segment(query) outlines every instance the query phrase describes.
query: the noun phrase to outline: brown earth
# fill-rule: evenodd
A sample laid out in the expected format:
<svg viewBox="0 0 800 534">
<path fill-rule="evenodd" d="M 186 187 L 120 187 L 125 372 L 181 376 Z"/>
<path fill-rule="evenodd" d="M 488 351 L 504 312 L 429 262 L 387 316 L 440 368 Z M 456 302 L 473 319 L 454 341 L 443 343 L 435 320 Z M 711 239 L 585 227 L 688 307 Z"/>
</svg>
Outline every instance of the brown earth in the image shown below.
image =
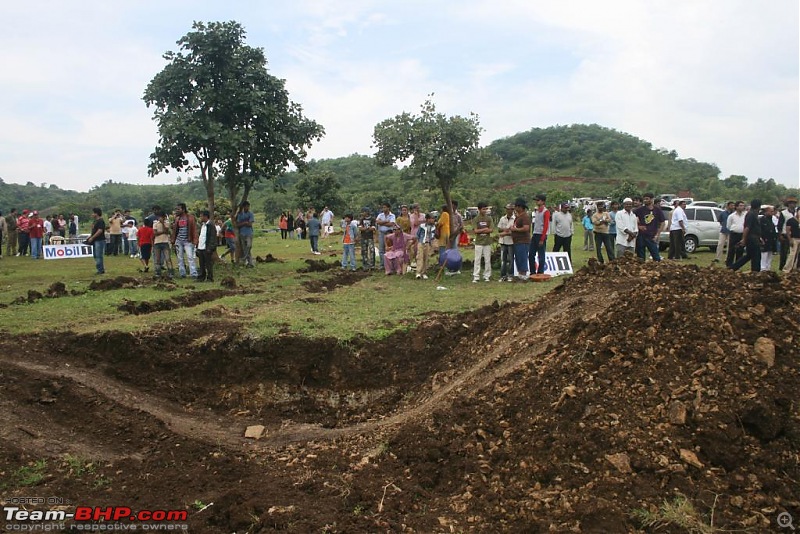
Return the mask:
<svg viewBox="0 0 800 534">
<path fill-rule="evenodd" d="M 139 334 L 4 336 L 0 346 L 0 476 L 3 497 L 59 496 L 76 505 L 188 510 L 191 532 L 692 532 L 664 522 L 646 528 L 635 512 L 656 514 L 661 505 L 682 496 L 693 504 L 698 521 L 718 529 L 754 532 L 772 531 L 779 512 L 800 513 L 800 430 L 797 394 L 800 385 L 798 275 L 746 274 L 625 258 L 604 266 L 594 262 L 532 305 L 497 304 L 463 315 L 426 317 L 419 325 L 381 341 L 300 338 L 289 333 L 265 340 L 246 337 L 229 318 L 168 326 Z M 328 291 L 368 275 L 336 272 Z M 258 424 L 267 428 L 261 440 L 244 439 L 245 427 Z M 45 460 L 40 482 L 25 478 L 37 460 Z"/>
</svg>

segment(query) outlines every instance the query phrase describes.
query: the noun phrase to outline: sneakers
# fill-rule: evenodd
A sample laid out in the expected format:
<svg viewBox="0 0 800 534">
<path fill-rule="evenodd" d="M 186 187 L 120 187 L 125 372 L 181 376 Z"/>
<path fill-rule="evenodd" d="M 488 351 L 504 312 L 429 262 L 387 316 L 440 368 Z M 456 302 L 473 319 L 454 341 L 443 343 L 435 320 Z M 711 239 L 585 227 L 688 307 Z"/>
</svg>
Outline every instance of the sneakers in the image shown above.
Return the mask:
<svg viewBox="0 0 800 534">
<path fill-rule="evenodd" d="M 428 276 L 425 274 L 423 274 L 422 277 L 425 281 L 426 280 L 428 279 Z"/>
<path fill-rule="evenodd" d="M 415 276 L 415 280 L 416 279 L 418 280 L 422 278 L 422 275 L 418 274 Z"/>
<path fill-rule="evenodd" d="M 314 255 L 321 255 L 321 252 L 317 251 L 312 251 Z"/>
<path fill-rule="evenodd" d="M 407 266 L 406 269 L 406 273 L 410 273 L 412 272 L 412 268 L 411 266 Z"/>
<path fill-rule="evenodd" d="M 477 279 L 473 279 L 472 282 L 474 284 L 476 284 L 480 281 Z"/>
</svg>

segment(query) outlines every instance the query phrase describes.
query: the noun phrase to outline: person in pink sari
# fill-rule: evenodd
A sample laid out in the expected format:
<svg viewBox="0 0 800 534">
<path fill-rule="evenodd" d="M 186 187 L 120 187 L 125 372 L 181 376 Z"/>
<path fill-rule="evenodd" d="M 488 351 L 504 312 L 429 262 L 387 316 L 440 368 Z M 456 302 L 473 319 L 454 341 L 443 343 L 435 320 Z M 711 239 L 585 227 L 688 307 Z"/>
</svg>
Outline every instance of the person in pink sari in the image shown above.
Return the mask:
<svg viewBox="0 0 800 534">
<path fill-rule="evenodd" d="M 402 275 L 405 271 L 405 264 L 407 255 L 406 250 L 407 244 L 416 241 L 416 238 L 407 233 L 403 232 L 402 228 L 396 227 L 393 232 L 385 236 L 386 249 L 384 265 L 386 274 L 389 275 L 395 274 Z"/>
</svg>

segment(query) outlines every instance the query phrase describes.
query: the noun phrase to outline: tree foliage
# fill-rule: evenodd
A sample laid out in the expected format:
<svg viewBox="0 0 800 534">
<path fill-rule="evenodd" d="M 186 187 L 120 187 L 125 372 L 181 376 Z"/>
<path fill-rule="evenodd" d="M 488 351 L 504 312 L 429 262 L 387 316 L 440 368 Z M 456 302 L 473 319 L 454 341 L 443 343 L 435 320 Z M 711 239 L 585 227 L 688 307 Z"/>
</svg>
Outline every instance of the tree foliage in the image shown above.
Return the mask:
<svg viewBox="0 0 800 534">
<path fill-rule="evenodd" d="M 280 175 L 292 164 L 301 166 L 306 156 L 306 147 L 324 134 L 323 128 L 315 122 L 305 118 L 299 105 L 290 101 L 283 81 L 269 75 L 264 50 L 246 45 L 244 28 L 238 22 L 195 22 L 191 31 L 177 42 L 180 50 L 163 55 L 168 64 L 149 83 L 143 98 L 148 107 L 154 106 L 154 119 L 158 127 L 159 143 L 152 155 L 148 173 L 154 175 L 171 168 L 180 171 L 198 171 L 206 192 L 209 208 L 213 211 L 215 203 L 215 186 L 218 176 L 222 176 L 232 204 L 237 206 L 240 192 L 245 200 L 256 182 Z"/>
<path fill-rule="evenodd" d="M 478 117 L 472 112 L 468 118 L 458 116 L 448 117 L 437 111 L 430 97 L 422 106 L 419 114 L 413 115 L 406 112 L 381 122 L 374 128 L 373 139 L 377 151 L 375 156 L 378 163 L 382 165 L 392 165 L 398 162 L 407 162 L 406 172 L 419 179 L 428 187 L 439 186 L 446 203 L 452 209 L 451 189 L 461 175 L 473 172 L 477 167 L 479 159 L 479 142 L 481 130 Z"/>
<path fill-rule="evenodd" d="M 296 185 L 296 193 L 298 201 L 303 208 L 313 207 L 320 211 L 327 205 L 334 213 L 345 208 L 344 203 L 340 194 L 341 184 L 336 175 L 328 171 L 321 171 L 303 175 Z"/>
</svg>

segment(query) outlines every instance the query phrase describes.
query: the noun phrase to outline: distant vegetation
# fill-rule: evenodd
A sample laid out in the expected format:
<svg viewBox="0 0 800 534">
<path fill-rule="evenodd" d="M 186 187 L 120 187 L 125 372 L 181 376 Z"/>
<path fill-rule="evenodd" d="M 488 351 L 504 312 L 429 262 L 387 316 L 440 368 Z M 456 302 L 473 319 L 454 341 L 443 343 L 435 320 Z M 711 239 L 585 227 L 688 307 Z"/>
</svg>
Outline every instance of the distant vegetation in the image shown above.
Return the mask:
<svg viewBox="0 0 800 534">
<path fill-rule="evenodd" d="M 463 207 L 484 199 L 497 207 L 519 196 L 529 198 L 540 192 L 547 192 L 553 201 L 581 196 L 612 196 L 630 188 L 643 192 L 689 194 L 697 199 L 717 200 L 761 198 L 762 202 L 774 204 L 789 195 L 799 195 L 800 191 L 760 178 L 750 183 L 746 176 L 734 175 L 720 180 L 717 165 L 682 158 L 673 150 L 658 148 L 634 136 L 596 125 L 573 125 L 534 129 L 494 141 L 483 149 L 482 163 L 478 171 L 463 178 L 453 189 L 453 197 Z M 424 209 L 437 209 L 443 201 L 441 191 L 420 182 L 395 167 L 380 167 L 372 156 L 354 154 L 346 157 L 310 161 L 304 173 L 290 172 L 274 181 L 257 184 L 249 198 L 256 210 L 275 216 L 283 210 L 327 202 L 337 214 L 367 206 L 376 207 L 382 202 L 419 202 Z M 87 221 L 92 206 L 99 206 L 105 209 L 129 208 L 135 212 L 144 211 L 154 204 L 171 207 L 178 201 L 201 206 L 207 197 L 200 180 L 174 185 L 132 185 L 108 181 L 85 193 L 63 190 L 52 184 L 0 184 L 0 209 L 5 215 L 11 207 L 38 209 L 46 213 L 76 212 Z M 332 189 L 336 189 L 334 195 L 313 200 L 320 190 Z M 328 187 L 315 188 L 314 183 L 324 181 Z M 300 192 L 296 186 L 303 180 Z"/>
</svg>

